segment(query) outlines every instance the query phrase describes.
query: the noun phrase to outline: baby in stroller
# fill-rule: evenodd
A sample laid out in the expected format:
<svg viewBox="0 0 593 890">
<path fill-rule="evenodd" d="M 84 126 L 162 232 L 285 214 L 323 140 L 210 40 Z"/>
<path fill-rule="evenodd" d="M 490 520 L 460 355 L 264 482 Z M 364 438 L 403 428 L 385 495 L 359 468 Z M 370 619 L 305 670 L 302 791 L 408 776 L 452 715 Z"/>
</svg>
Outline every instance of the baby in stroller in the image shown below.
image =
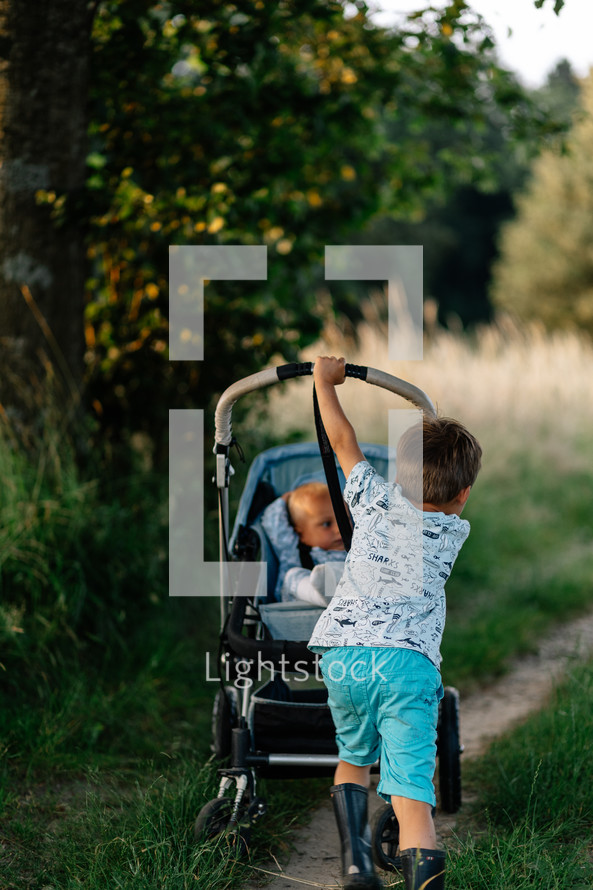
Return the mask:
<svg viewBox="0 0 593 890">
<path fill-rule="evenodd" d="M 279 560 L 279 566 L 274 596 L 277 601 L 303 600 L 313 604 L 325 607 L 341 576 L 346 553 L 336 520 L 327 485 L 316 480 L 302 484 L 273 501 L 263 512 L 261 522 Z"/>
</svg>

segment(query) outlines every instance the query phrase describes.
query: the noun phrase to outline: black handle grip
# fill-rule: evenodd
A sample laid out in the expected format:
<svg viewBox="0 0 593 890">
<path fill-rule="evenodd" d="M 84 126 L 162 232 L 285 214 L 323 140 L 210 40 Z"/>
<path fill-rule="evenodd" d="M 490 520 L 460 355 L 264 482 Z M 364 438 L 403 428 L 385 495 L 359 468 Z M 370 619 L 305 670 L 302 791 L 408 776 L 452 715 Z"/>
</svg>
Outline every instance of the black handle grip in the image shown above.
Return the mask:
<svg viewBox="0 0 593 890">
<path fill-rule="evenodd" d="M 362 366 L 346 363 L 345 368 L 345 376 L 360 379 L 365 381 L 367 377 L 368 367 L 366 366 Z"/>
<path fill-rule="evenodd" d="M 276 369 L 277 375 L 279 380 L 284 380 L 302 376 L 310 376 L 313 372 L 313 362 L 305 362 L 303 363 L 291 363 L 279 366 Z"/>
<path fill-rule="evenodd" d="M 302 376 L 309 376 L 313 374 L 314 362 L 306 362 L 302 363 L 290 363 L 279 366 L 275 369 L 279 380 L 285 380 Z M 345 366 L 345 376 L 363 380 L 367 378 L 368 367 L 346 363 Z"/>
</svg>

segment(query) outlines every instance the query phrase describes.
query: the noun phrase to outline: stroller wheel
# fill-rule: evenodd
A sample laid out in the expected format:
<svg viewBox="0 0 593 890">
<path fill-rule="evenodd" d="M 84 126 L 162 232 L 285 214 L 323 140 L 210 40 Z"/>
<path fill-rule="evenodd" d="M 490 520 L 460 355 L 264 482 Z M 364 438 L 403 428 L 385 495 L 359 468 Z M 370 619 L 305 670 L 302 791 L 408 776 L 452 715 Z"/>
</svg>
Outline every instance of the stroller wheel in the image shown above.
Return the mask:
<svg viewBox="0 0 593 890">
<path fill-rule="evenodd" d="M 460 755 L 462 750 L 459 735 L 459 693 L 454 687 L 446 687 L 441 704 L 437 745 L 439 765 L 439 777 L 440 805 L 445 812 L 454 813 L 458 811 L 461 804 L 461 778 Z"/>
<path fill-rule="evenodd" d="M 399 825 L 391 805 L 387 804 L 383 809 L 379 810 L 373 821 L 372 838 L 373 859 L 377 866 L 387 871 L 400 872 L 402 867 L 399 852 Z"/>
<path fill-rule="evenodd" d="M 223 760 L 229 756 L 231 752 L 232 729 L 237 726 L 239 709 L 239 698 L 237 690 L 231 686 L 226 686 L 224 690 L 219 689 L 216 694 L 213 705 L 212 716 L 212 737 L 211 750 L 217 759 Z"/>
<path fill-rule="evenodd" d="M 237 858 L 244 858 L 248 855 L 250 836 L 250 830 L 248 826 L 239 824 L 230 825 L 233 808 L 233 801 L 228 798 L 218 798 L 209 801 L 201 809 L 194 826 L 194 839 L 198 842 L 202 842 L 215 839 L 225 834 L 229 848 Z"/>
</svg>

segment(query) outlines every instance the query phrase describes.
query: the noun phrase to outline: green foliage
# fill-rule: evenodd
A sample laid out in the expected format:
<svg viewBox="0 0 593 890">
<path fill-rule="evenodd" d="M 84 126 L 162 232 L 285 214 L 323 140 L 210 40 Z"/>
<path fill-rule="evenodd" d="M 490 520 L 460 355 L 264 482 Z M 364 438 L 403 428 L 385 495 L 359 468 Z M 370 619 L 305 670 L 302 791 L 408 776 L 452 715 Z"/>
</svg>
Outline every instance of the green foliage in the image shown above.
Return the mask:
<svg viewBox="0 0 593 890">
<path fill-rule="evenodd" d="M 59 670 L 65 657 L 84 660 L 91 644 L 105 650 L 124 649 L 128 630 L 167 596 L 167 541 L 165 481 L 140 470 L 121 481 L 99 483 L 89 466 L 85 474 L 77 465 L 72 445 L 62 423 L 52 413 L 51 406 L 46 406 L 43 437 L 37 444 L 25 448 L 11 426 L 4 424 L 0 432 L 0 465 L 3 481 L 3 497 L 0 506 L 0 638 L 2 642 L 3 677 L 10 689 L 38 688 L 38 684 L 51 686 L 52 670 Z"/>
<path fill-rule="evenodd" d="M 574 73 L 568 60 L 564 59 L 559 61 L 553 70 L 549 73 L 545 84 L 534 92 L 533 97 L 538 107 L 550 115 L 567 129 L 572 125 L 575 111 L 580 103 L 581 93 L 578 79 Z"/>
<path fill-rule="evenodd" d="M 554 11 L 557 16 L 564 6 L 566 0 L 554 0 Z M 542 8 L 546 0 L 534 0 L 535 8 Z"/>
<path fill-rule="evenodd" d="M 498 129 L 508 139 L 523 137 L 540 123 L 513 77 L 496 67 L 492 39 L 480 19 L 462 2 L 452 2 L 443 11 L 413 14 L 406 29 L 394 33 L 370 25 L 365 3 L 357 3 L 358 14 L 345 19 L 342 3 L 321 0 L 294 0 L 280 3 L 216 2 L 202 16 L 188 0 L 176 5 L 174 15 L 166 5 L 106 0 L 98 6 L 93 35 L 89 177 L 89 256 L 93 267 L 86 318 L 90 397 L 105 436 L 115 441 L 138 429 L 150 433 L 159 461 L 164 458 L 164 434 L 169 407 L 204 406 L 232 380 L 270 363 L 276 355 L 291 359 L 318 334 L 330 311 L 345 311 L 353 323 L 360 315 L 360 297 L 335 289 L 333 303 L 322 290 L 324 245 L 352 241 L 366 221 L 382 209 L 401 218 L 420 213 L 427 197 L 446 194 L 456 183 L 488 177 L 490 152 L 482 134 L 485 120 L 497 114 Z M 170 363 L 167 358 L 167 246 L 175 244 L 267 244 L 269 257 L 267 283 L 212 283 L 206 287 L 205 363 Z"/>
<path fill-rule="evenodd" d="M 590 243 L 590 226 L 593 213 L 593 165 L 590 149 L 593 132 L 593 80 L 591 76 L 583 82 L 582 113 L 576 116 L 563 151 L 545 150 L 534 166 L 532 179 L 526 191 L 518 200 L 517 218 L 504 229 L 501 242 L 501 258 L 495 269 L 493 295 L 494 304 L 522 320 L 539 318 L 548 329 L 577 328 L 593 334 L 593 260 Z"/>
<path fill-rule="evenodd" d="M 491 263 L 496 254 L 496 240 L 501 223 L 512 216 L 512 200 L 510 190 L 484 191 L 472 184 L 457 188 L 445 203 L 432 203 L 427 207 L 424 220 L 409 223 L 384 217 L 377 221 L 364 236 L 368 243 L 423 244 L 425 302 L 432 299 L 438 308 L 435 321 L 452 329 L 461 324 L 465 327 L 491 320 L 492 310 L 488 295 Z M 509 159 L 508 169 L 513 166 L 513 160 Z"/>
<path fill-rule="evenodd" d="M 517 89 L 514 101 L 515 110 L 524 121 L 521 141 L 511 138 L 499 105 L 492 100 L 484 105 L 484 121 L 476 128 L 470 119 L 462 129 L 450 127 L 448 121 L 437 118 L 427 121 L 421 139 L 431 142 L 433 155 L 440 148 L 465 160 L 468 147 L 473 156 L 472 166 L 459 171 L 448 193 L 438 194 L 426 201 L 421 219 L 400 219 L 391 214 L 383 215 L 368 225 L 360 236 L 366 243 L 405 244 L 423 244 L 425 298 L 437 301 L 439 324 L 455 328 L 461 322 L 464 327 L 491 320 L 493 312 L 489 294 L 492 264 L 498 255 L 498 241 L 501 225 L 514 216 L 513 196 L 524 187 L 532 163 L 544 145 L 557 142 L 570 127 L 580 90 L 569 63 L 564 60 L 550 73 L 544 86 L 523 97 Z M 512 78 L 508 87 L 512 93 Z"/>
</svg>

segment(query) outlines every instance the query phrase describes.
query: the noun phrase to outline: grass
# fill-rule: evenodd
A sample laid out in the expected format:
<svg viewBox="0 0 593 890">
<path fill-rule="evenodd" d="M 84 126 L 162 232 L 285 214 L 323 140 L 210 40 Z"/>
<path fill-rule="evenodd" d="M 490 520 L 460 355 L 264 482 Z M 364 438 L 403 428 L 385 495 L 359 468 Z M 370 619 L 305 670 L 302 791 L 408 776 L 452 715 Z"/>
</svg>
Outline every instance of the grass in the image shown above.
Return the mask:
<svg viewBox="0 0 593 890">
<path fill-rule="evenodd" d="M 584 889 L 593 886 L 593 865 L 590 842 L 593 825 L 593 763 L 588 755 L 591 726 L 590 706 L 593 689 L 593 662 L 574 667 L 556 690 L 548 705 L 519 728 L 496 741 L 484 757 L 469 763 L 464 775 L 479 795 L 472 819 L 474 827 L 469 834 L 458 839 L 450 855 L 449 883 L 460 890 L 505 890 L 509 888 L 542 888 L 546 890 Z"/>
<path fill-rule="evenodd" d="M 143 781 L 131 783 L 128 773 L 90 770 L 78 779 L 56 775 L 51 788 L 35 782 L 29 792 L 12 804 L 5 846 L 11 853 L 2 882 L 3 887 L 45 886 L 65 890 L 81 887 L 118 887 L 166 890 L 190 887 L 208 888 L 217 882 L 220 887 L 234 886 L 238 872 L 245 873 L 245 866 L 227 861 L 214 843 L 197 847 L 191 837 L 193 815 L 204 797 L 212 793 L 214 782 L 212 769 L 186 757 L 168 763 L 162 754 L 159 759 L 143 764 Z"/>
<path fill-rule="evenodd" d="M 509 457 L 520 452 L 541 453 L 565 466 L 573 463 L 573 445 L 578 442 L 583 446 L 590 431 L 592 398 L 588 384 L 593 368 L 593 353 L 590 340 L 576 332 L 546 333 L 536 324 L 519 329 L 506 319 L 465 336 L 438 329 L 426 338 L 423 361 L 393 361 L 389 359 L 385 324 L 374 318 L 359 329 L 359 339 L 355 345 L 336 329 L 328 333 L 327 338 L 304 352 L 302 360 L 313 360 L 317 354 L 325 352 L 346 356 L 348 361 L 378 368 L 415 383 L 427 392 L 441 413 L 459 418 L 478 436 L 484 447 L 493 471 L 504 472 Z M 340 397 L 362 440 L 387 441 L 387 410 L 410 406 L 386 391 L 348 379 L 340 391 Z M 274 389 L 269 416 L 278 435 L 296 429 L 315 435 L 311 412 L 311 378 L 304 378 L 283 389 Z"/>
<path fill-rule="evenodd" d="M 207 599 L 169 600 L 167 586 L 166 480 L 139 467 L 124 478 L 106 479 L 80 470 L 64 431 L 49 424 L 32 447 L 26 446 L 5 426 L 0 442 L 0 464 L 4 485 L 0 511 L 0 560 L 2 569 L 0 611 L 0 883 L 2 890 L 89 888 L 223 888 L 237 886 L 249 872 L 248 866 L 230 859 L 224 841 L 195 845 L 192 826 L 203 803 L 216 795 L 218 780 L 209 752 L 212 699 L 218 683 L 206 680 L 205 652 L 217 657 L 218 603 Z M 316 795 L 307 781 L 294 790 L 270 789 L 275 812 L 281 814 L 274 841 L 267 834 L 264 849 L 281 847 L 297 812 L 302 819 Z"/>
<path fill-rule="evenodd" d="M 44 887 L 54 890 L 73 890 L 82 886 L 92 888 L 137 888 L 141 890 L 180 890 L 184 888 L 228 888 L 241 886 L 253 873 L 253 864 L 268 864 L 269 848 L 285 852 L 294 817 L 289 813 L 298 809 L 301 818 L 311 807 L 320 783 L 299 783 L 299 787 L 267 794 L 278 822 L 273 842 L 268 831 L 254 828 L 254 848 L 249 863 L 235 859 L 224 838 L 196 844 L 193 837 L 194 818 L 204 802 L 216 796 L 217 784 L 214 766 L 199 754 L 186 751 L 175 753 L 162 752 L 148 760 L 117 768 L 100 767 L 28 775 L 28 780 L 4 789 L 3 847 L 0 862 L 0 886 L 5 890 Z"/>
<path fill-rule="evenodd" d="M 217 603 L 206 600 L 169 600 L 167 593 L 166 481 L 139 465 L 123 478 L 109 478 L 88 466 L 82 473 L 60 427 L 47 422 L 33 449 L 21 447 L 6 427 L 0 450 L 3 496 L 0 505 L 0 822 L 0 888 L 8 890 L 207 887 L 211 890 L 241 886 L 252 873 L 212 844 L 196 846 L 191 835 L 196 814 L 216 790 L 215 770 L 209 761 L 210 711 L 216 684 L 206 681 L 205 652 L 215 653 L 218 633 Z M 432 337 L 422 364 L 389 364 L 385 346 L 370 328 L 363 332 L 358 355 L 347 349 L 349 360 L 389 370 L 424 387 L 444 412 L 461 418 L 479 437 L 485 449 L 484 466 L 466 511 L 473 528 L 448 586 L 448 620 L 444 643 L 445 681 L 467 689 L 476 681 L 502 673 L 516 654 L 530 650 L 548 627 L 591 606 L 590 580 L 593 563 L 588 493 L 592 482 L 588 445 L 593 428 L 589 382 L 593 374 L 593 349 L 574 334 L 547 338 L 536 329 L 522 333 L 501 327 L 483 331 L 470 341 L 444 333 Z M 460 843 L 467 855 L 452 858 L 451 886 L 507 888 L 516 872 L 516 887 L 579 887 L 584 853 L 575 840 L 585 824 L 574 808 L 559 830 L 557 821 L 540 822 L 543 800 L 560 807 L 559 791 L 550 790 L 561 766 L 535 744 L 552 732 L 541 725 L 514 760 L 495 760 L 472 781 L 488 790 L 483 830 Z M 270 782 L 261 786 L 272 814 L 254 829 L 250 863 L 257 864 L 286 849 L 290 829 L 325 791 L 325 782 Z M 310 380 L 271 397 L 268 428 L 237 434 L 260 447 L 302 433 L 310 419 Z M 387 412 L 394 399 L 373 388 L 371 398 L 360 399 L 360 382 L 349 382 L 342 391 L 361 439 L 386 440 Z M 576 776 L 584 776 L 586 739 L 579 735 L 580 755 L 564 736 L 552 736 Z M 569 787 L 583 814 L 590 808 L 584 788 Z M 578 710 L 564 723 L 588 725 L 586 711 Z M 585 702 L 591 687 L 582 678 Z M 334 341 L 329 351 L 344 351 Z"/>
<path fill-rule="evenodd" d="M 474 677 L 497 676 L 506 670 L 512 658 L 533 650 L 539 639 L 556 622 L 566 620 L 591 607 L 593 600 L 589 581 L 593 568 L 593 547 L 586 492 L 592 487 L 593 471 L 580 470 L 551 473 L 544 459 L 521 455 L 510 466 L 503 482 L 485 475 L 477 484 L 466 513 L 472 527 L 472 532 L 457 562 L 447 589 L 448 615 L 442 651 L 445 678 L 455 685 L 468 690 Z"/>
<path fill-rule="evenodd" d="M 473 765 L 469 778 L 474 784 L 479 781 L 481 801 L 488 813 L 492 825 L 501 828 L 517 823 L 528 812 L 530 824 L 534 830 L 545 831 L 553 829 L 559 841 L 568 840 L 575 835 L 589 836 L 593 825 L 593 764 L 589 755 L 591 724 L 591 700 L 593 693 L 593 663 L 572 667 L 563 682 L 557 686 L 547 707 L 510 735 L 498 739 L 478 764 Z"/>
</svg>

